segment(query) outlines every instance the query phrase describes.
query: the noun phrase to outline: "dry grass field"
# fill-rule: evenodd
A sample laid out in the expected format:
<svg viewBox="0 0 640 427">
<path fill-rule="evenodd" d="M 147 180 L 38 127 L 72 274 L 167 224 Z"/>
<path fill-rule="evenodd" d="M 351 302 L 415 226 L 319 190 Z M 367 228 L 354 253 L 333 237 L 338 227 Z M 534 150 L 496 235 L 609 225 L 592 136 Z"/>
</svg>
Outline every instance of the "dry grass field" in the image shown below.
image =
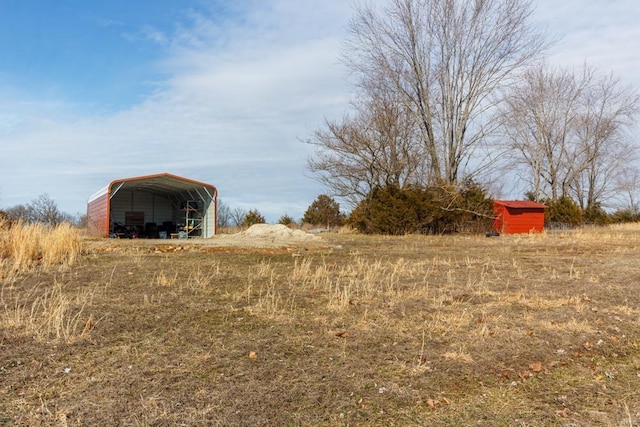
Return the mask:
<svg viewBox="0 0 640 427">
<path fill-rule="evenodd" d="M 233 426 L 458 426 L 640 426 L 640 227 L 636 225 L 552 234 L 496 237 L 444 236 L 375 237 L 344 234 L 323 235 L 324 244 L 312 243 L 307 248 L 223 246 L 194 243 L 175 246 L 172 241 L 91 240 L 68 234 L 56 237 L 56 258 L 45 250 L 52 236 L 41 238 L 38 248 L 10 249 L 11 242 L 27 239 L 21 233 L 1 240 L 0 339 L 0 426 L 180 426 L 226 425 Z"/>
</svg>

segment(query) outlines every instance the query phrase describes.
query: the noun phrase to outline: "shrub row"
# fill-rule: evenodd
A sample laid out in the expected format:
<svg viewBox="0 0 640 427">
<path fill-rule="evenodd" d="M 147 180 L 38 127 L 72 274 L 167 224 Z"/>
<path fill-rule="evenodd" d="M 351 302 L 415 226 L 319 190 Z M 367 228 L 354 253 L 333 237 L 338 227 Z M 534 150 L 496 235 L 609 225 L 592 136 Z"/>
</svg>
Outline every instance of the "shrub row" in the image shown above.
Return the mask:
<svg viewBox="0 0 640 427">
<path fill-rule="evenodd" d="M 460 232 L 482 232 L 490 230 L 493 217 L 493 208 L 492 201 L 481 187 L 474 183 L 468 183 L 462 186 L 442 185 L 423 188 L 412 186 L 401 188 L 394 186 L 376 189 L 351 212 L 349 224 L 362 233 L 399 235 L 412 233 L 431 234 L 438 234 Z"/>
</svg>

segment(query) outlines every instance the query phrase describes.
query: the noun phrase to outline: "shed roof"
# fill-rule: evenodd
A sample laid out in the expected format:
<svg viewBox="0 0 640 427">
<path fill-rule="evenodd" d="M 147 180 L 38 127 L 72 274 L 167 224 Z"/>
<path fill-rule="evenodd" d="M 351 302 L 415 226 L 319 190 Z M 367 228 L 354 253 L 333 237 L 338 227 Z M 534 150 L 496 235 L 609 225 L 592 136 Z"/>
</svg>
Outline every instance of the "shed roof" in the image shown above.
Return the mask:
<svg viewBox="0 0 640 427">
<path fill-rule="evenodd" d="M 502 200 L 494 200 L 494 203 L 497 204 L 502 205 L 508 208 L 531 209 L 544 209 L 547 207 L 543 204 L 531 201 L 524 201 Z"/>
</svg>

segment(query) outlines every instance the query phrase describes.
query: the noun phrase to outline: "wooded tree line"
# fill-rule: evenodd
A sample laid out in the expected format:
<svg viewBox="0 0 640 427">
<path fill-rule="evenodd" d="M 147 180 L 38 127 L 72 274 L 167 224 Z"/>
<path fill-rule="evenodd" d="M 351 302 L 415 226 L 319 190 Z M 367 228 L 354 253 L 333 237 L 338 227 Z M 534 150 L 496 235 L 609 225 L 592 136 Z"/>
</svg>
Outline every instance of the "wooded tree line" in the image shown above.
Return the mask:
<svg viewBox="0 0 640 427">
<path fill-rule="evenodd" d="M 632 169 L 638 147 L 628 133 L 634 123 L 640 102 L 637 92 L 616 78 L 586 65 L 579 70 L 563 69 L 545 62 L 544 55 L 551 44 L 532 23 L 533 3 L 527 0 L 390 0 L 383 8 L 367 4 L 356 8 L 342 57 L 350 72 L 356 89 L 349 113 L 337 120 L 328 120 L 306 140 L 316 148 L 307 167 L 335 194 L 361 212 L 382 189 L 457 188 L 456 197 L 472 183 L 488 184 L 497 181 L 513 187 L 506 177 L 518 180 L 520 188 L 533 200 L 551 202 L 569 198 L 585 211 L 599 209 L 614 196 L 626 193 L 633 208 L 638 172 Z"/>
<path fill-rule="evenodd" d="M 0 212 L 0 217 L 5 218 L 11 222 L 16 222 L 20 221 L 27 224 L 40 223 L 54 227 L 65 222 L 75 224 L 80 226 L 84 226 L 85 216 L 76 216 L 63 212 L 58 208 L 57 203 L 46 193 L 41 195 L 37 198 L 26 204 L 20 204 L 6 209 Z"/>
</svg>

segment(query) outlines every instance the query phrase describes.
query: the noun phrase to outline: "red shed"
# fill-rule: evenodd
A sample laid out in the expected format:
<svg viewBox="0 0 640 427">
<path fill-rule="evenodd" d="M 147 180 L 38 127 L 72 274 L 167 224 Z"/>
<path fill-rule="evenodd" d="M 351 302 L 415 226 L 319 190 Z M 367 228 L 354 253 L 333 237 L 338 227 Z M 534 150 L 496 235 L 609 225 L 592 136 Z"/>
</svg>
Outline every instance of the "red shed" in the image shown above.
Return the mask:
<svg viewBox="0 0 640 427">
<path fill-rule="evenodd" d="M 544 213 L 546 206 L 542 204 L 531 201 L 520 201 L 494 200 L 494 210 L 496 218 L 493 223 L 493 229 L 500 233 L 510 234 L 538 232 L 544 231 Z"/>
<path fill-rule="evenodd" d="M 87 208 L 87 220 L 88 230 L 91 234 L 106 237 L 147 237 L 151 238 L 186 237 L 212 237 L 216 230 L 216 213 L 217 189 L 212 185 L 165 173 L 115 180 L 89 198 Z"/>
</svg>

